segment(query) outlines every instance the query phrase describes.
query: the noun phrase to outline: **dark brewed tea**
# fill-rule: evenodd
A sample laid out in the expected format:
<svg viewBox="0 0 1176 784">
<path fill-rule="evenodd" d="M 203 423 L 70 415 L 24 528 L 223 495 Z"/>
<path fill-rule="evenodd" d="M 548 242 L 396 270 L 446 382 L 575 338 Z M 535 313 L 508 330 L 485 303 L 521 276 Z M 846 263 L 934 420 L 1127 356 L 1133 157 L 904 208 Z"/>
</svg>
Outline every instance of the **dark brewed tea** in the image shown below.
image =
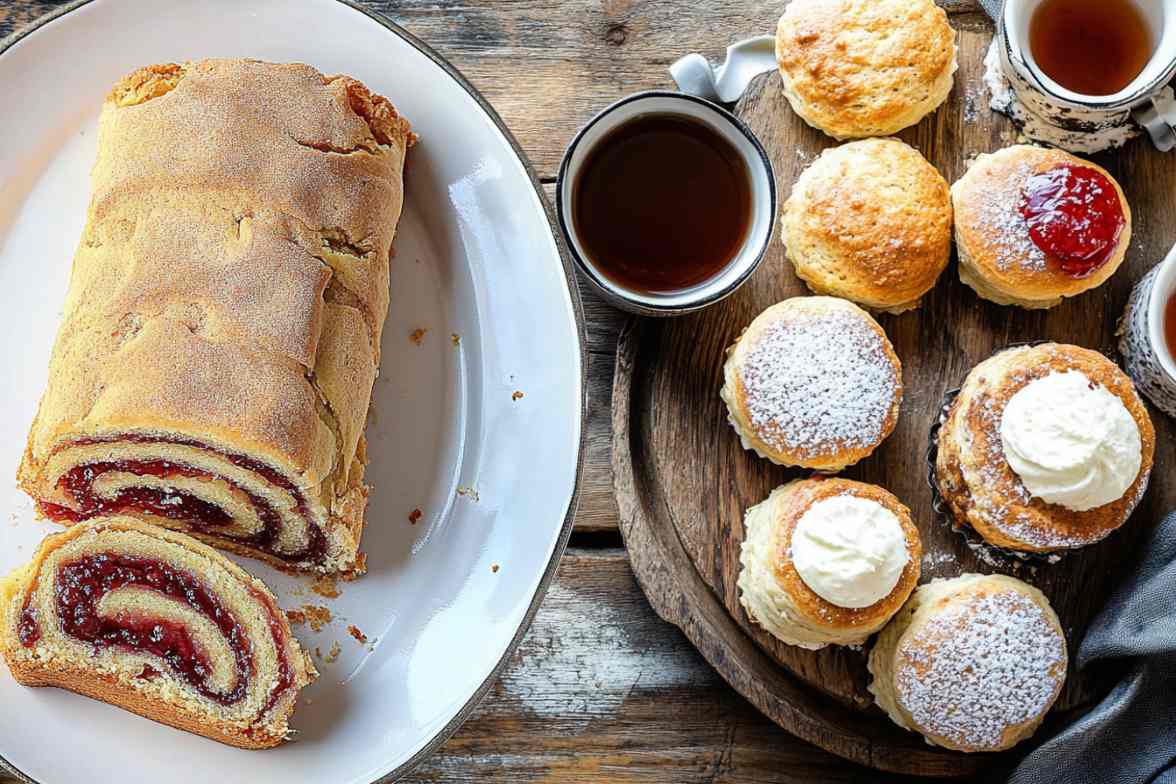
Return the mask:
<svg viewBox="0 0 1176 784">
<path fill-rule="evenodd" d="M 1142 12 L 1131 0 L 1043 0 L 1030 19 L 1029 38 L 1032 55 L 1040 69 L 1056 83 L 1076 93 L 1093 96 L 1111 95 L 1128 86 L 1143 70 L 1153 53 L 1152 36 Z"/>
<path fill-rule="evenodd" d="M 594 267 L 616 284 L 642 293 L 667 293 L 691 288 L 717 275 L 734 259 L 744 242 L 751 220 L 751 185 L 746 163 L 733 145 L 705 124 L 675 115 L 653 114 L 637 117 L 614 130 L 601 140 L 585 161 L 574 184 L 572 213 L 580 243 Z"/>
</svg>

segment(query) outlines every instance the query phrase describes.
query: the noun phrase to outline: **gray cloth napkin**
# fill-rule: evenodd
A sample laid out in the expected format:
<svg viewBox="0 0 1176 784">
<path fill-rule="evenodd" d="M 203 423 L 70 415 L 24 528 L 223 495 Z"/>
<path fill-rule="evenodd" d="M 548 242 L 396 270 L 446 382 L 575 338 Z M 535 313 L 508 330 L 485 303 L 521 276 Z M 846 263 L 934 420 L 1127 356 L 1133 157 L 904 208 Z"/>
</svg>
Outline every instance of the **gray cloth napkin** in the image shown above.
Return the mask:
<svg viewBox="0 0 1176 784">
<path fill-rule="evenodd" d="M 1003 6 L 1003 0 L 979 0 L 980 4 L 989 16 L 995 20 L 999 17 L 1000 12 Z"/>
<path fill-rule="evenodd" d="M 1078 653 L 1077 664 L 1080 669 L 1102 660 L 1125 660 L 1127 673 L 1102 702 L 1073 724 L 1029 754 L 1008 777 L 1009 784 L 1176 784 L 1176 511 L 1164 518 L 1151 534 L 1142 551 L 1142 561 L 1133 568 L 1133 575 L 1111 598 L 1089 628 Z"/>
</svg>

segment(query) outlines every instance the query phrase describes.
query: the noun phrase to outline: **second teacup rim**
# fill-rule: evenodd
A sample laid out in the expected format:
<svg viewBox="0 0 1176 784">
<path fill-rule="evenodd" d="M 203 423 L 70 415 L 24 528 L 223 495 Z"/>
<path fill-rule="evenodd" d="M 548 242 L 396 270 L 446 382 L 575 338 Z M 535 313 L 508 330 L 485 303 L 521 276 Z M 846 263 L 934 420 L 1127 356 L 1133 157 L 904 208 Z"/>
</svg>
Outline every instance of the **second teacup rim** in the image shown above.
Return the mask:
<svg viewBox="0 0 1176 784">
<path fill-rule="evenodd" d="M 999 36 L 1005 55 L 1011 62 L 1021 66 L 1032 79 L 1034 87 L 1059 104 L 1087 111 L 1110 112 L 1125 111 L 1136 107 L 1163 89 L 1176 75 L 1176 26 L 1176 17 L 1167 22 L 1152 59 L 1160 57 L 1165 50 L 1169 52 L 1169 62 L 1160 70 L 1154 73 L 1143 83 L 1138 78 L 1119 92 L 1105 96 L 1085 95 L 1068 90 L 1044 74 L 1021 45 L 1014 45 L 1014 37 L 1009 34 L 1009 21 L 1017 5 L 1013 2 L 1004 2 L 998 25 Z M 1147 73 L 1146 67 L 1140 77 Z"/>
</svg>

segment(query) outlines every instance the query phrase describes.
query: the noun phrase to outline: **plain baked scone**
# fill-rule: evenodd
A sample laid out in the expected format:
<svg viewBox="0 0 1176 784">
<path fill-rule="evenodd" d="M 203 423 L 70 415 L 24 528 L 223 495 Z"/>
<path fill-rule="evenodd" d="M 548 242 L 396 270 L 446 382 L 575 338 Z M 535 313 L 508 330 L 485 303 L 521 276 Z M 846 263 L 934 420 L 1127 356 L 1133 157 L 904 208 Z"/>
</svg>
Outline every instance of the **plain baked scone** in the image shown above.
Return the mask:
<svg viewBox="0 0 1176 784">
<path fill-rule="evenodd" d="M 950 259 L 952 235 L 952 210 L 949 187 L 943 177 L 918 151 L 898 139 L 865 139 L 825 150 L 797 179 L 781 213 L 782 238 L 797 274 L 814 293 L 843 297 L 873 310 L 897 314 L 918 307 L 922 296 L 932 288 Z"/>
<path fill-rule="evenodd" d="M 312 663 L 291 632 L 287 619 L 267 587 L 216 551 L 190 537 L 129 518 L 96 518 L 45 538 L 31 561 L 0 582 L 0 651 L 17 681 L 27 686 L 57 686 L 106 702 L 160 722 L 244 749 L 275 747 L 289 736 L 288 722 L 300 690 L 318 676 Z"/>
<path fill-rule="evenodd" d="M 102 108 L 88 219 L 77 253 L 47 384 L 17 478 L 45 515 L 67 524 L 103 513 L 126 514 L 192 533 L 216 545 L 288 568 L 335 572 L 363 570 L 358 551 L 367 497 L 363 432 L 378 367 L 381 334 L 389 302 L 389 258 L 403 201 L 402 172 L 412 133 L 390 103 L 348 76 L 324 76 L 309 66 L 236 59 L 145 67 L 117 83 Z"/>
<path fill-rule="evenodd" d="M 810 125 L 837 139 L 888 136 L 916 123 L 941 105 L 950 93 L 957 64 L 957 40 L 944 11 L 931 0 L 791 0 L 777 26 L 776 57 L 786 96 L 794 111 Z"/>
</svg>

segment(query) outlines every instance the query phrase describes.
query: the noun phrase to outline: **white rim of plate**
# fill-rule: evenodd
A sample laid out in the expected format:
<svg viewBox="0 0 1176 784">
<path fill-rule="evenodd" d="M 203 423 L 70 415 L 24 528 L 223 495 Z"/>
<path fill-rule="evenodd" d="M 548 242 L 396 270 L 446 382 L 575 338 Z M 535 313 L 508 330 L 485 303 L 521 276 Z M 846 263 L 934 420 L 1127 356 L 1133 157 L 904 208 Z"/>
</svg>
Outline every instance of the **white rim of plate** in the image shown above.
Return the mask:
<svg viewBox="0 0 1176 784">
<path fill-rule="evenodd" d="M 580 417 L 575 479 L 558 539 L 529 606 L 502 656 L 487 676 L 453 718 L 409 759 L 387 774 L 375 780 L 373 784 L 392 782 L 406 775 L 453 735 L 470 716 L 498 680 L 506 664 L 526 634 L 557 570 L 571 533 L 578 505 L 584 466 L 587 428 L 587 365 L 586 332 L 582 302 L 569 254 L 556 218 L 533 166 L 515 138 L 493 107 L 459 70 L 425 42 L 384 16 L 360 5 L 354 0 L 334 0 L 366 16 L 428 57 L 474 99 L 510 146 L 528 176 L 541 204 L 563 268 L 578 339 L 580 359 Z M 75 0 L 44 15 L 0 41 L 0 58 L 20 41 L 68 13 L 88 4 L 94 0 Z M 22 772 L 0 754 L 0 767 L 26 784 L 41 784 Z"/>
</svg>

